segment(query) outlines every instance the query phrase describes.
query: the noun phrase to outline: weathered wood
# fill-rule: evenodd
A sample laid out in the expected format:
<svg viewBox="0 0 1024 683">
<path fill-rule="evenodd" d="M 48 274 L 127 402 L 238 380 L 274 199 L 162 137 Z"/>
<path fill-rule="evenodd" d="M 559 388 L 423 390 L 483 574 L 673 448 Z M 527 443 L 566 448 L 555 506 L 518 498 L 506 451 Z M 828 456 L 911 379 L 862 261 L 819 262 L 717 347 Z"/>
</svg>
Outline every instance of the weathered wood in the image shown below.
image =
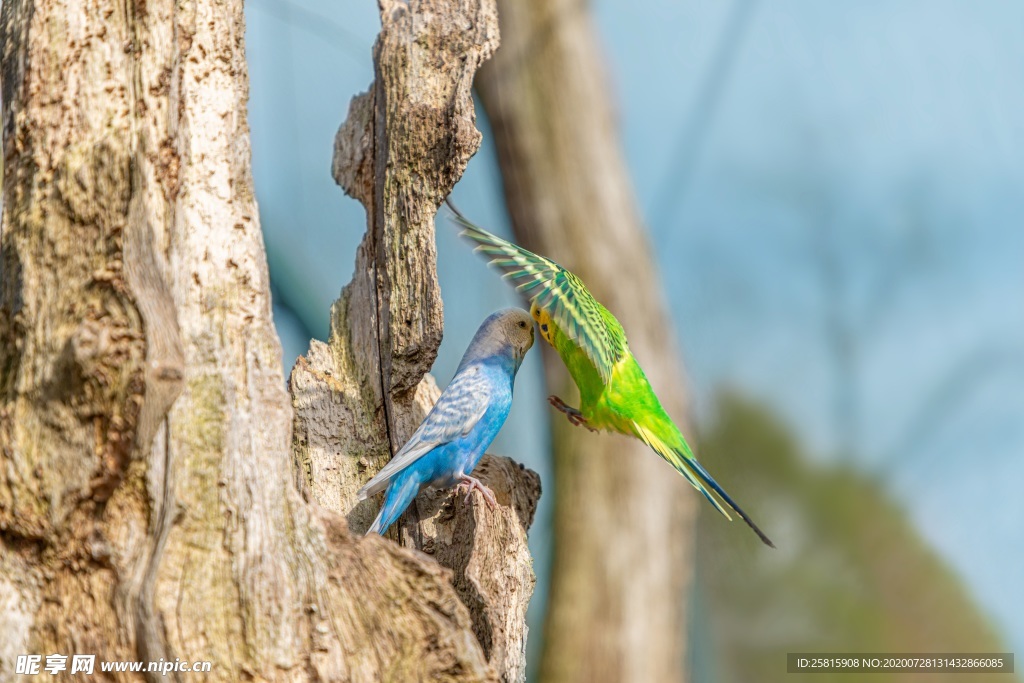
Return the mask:
<svg viewBox="0 0 1024 683">
<path fill-rule="evenodd" d="M 465 505 L 459 496 L 425 493 L 420 499 L 420 510 L 423 515 L 421 549 L 430 554 L 442 565 L 454 570 L 454 585 L 462 601 L 469 609 L 475 633 L 488 659 L 505 682 L 526 681 L 526 612 L 536 582 L 525 533 L 532 523 L 541 491 L 539 475 L 507 458 L 485 455 L 473 473 L 494 492 L 499 506 L 493 510 L 478 501 L 473 505 Z"/>
<path fill-rule="evenodd" d="M 666 308 L 619 144 L 600 52 L 586 3 L 569 0 L 498 0 L 503 47 L 482 70 L 476 82 L 494 132 L 507 203 L 518 240 L 528 248 L 552 257 L 582 277 L 596 297 L 617 316 L 629 334 L 630 345 L 670 414 L 681 421 L 686 415 L 686 398 Z M 540 678 L 544 682 L 677 681 L 684 679 L 685 605 L 691 574 L 693 525 L 698 496 L 640 441 L 573 428 L 560 414 L 552 413 L 555 468 L 554 552 Z M 544 348 L 549 389 L 575 405 L 576 388 L 551 348 Z"/>
<path fill-rule="evenodd" d="M 382 498 L 358 502 L 355 493 L 404 444 L 440 394 L 434 381 L 426 372 L 435 358 L 444 325 L 436 274 L 434 215 L 481 141 L 474 124 L 471 84 L 477 68 L 497 45 L 496 17 L 492 3 L 460 3 L 456 16 L 436 2 L 386 4 L 384 27 L 374 49 L 376 79 L 368 92 L 354 98 L 336 138 L 333 168 L 336 181 L 367 208 L 368 229 L 357 254 L 355 275 L 333 307 L 330 343 L 313 342 L 306 356 L 298 360 L 291 377 L 295 418 L 295 449 L 299 487 L 322 506 L 345 514 L 354 531 L 365 532 L 375 516 Z M 475 633 L 489 662 L 504 681 L 525 680 L 525 611 L 535 582 L 525 537 L 540 492 L 538 476 L 503 459 L 487 456 L 478 468 L 481 478 L 495 489 L 500 505 L 492 512 L 477 495 L 468 504 L 446 492 L 423 494 L 390 534 L 408 547 L 420 549 L 454 571 L 454 585 L 471 615 Z"/>
<path fill-rule="evenodd" d="M 430 555 L 442 566 L 453 571 L 453 585 L 471 617 L 474 632 L 487 659 L 503 681 L 525 681 L 526 612 L 535 582 L 526 536 L 540 496 L 539 475 L 507 459 L 486 454 L 474 473 L 495 492 L 499 507 L 491 511 L 477 493 L 469 503 L 450 491 L 425 491 L 415 502 L 415 516 L 406 514 L 407 524 L 401 535 L 407 545 Z M 306 357 L 300 358 L 290 377 L 296 416 L 296 454 L 303 454 L 297 472 L 308 497 L 323 506 L 346 514 L 351 529 L 361 534 L 369 527 L 379 508 L 381 496 L 355 504 L 355 493 L 375 472 L 363 454 L 366 445 L 351 437 L 358 432 L 347 427 L 360 418 L 358 392 L 336 369 L 328 346 L 314 340 Z M 413 410 L 417 420 L 425 416 L 440 393 L 429 374 L 419 385 Z"/>
<path fill-rule="evenodd" d="M 302 500 L 294 485 L 291 400 L 284 387 L 278 341 L 272 325 L 267 269 L 253 190 L 245 109 L 248 90 L 241 0 L 153 0 L 131 3 L 13 0 L 3 3 L 1 25 L 5 175 L 0 267 L 0 678 L 7 679 L 16 654 L 95 653 L 100 660 L 212 661 L 210 680 L 353 681 L 405 680 L 488 681 L 513 668 L 473 635 L 480 618 L 460 601 L 451 573 L 417 551 L 351 533 L 343 516 Z M 356 277 L 365 289 L 343 309 L 356 330 L 372 333 L 376 320 L 389 321 L 387 340 L 336 337 L 330 355 L 394 356 L 354 377 L 362 418 L 336 428 L 380 427 L 366 453 L 386 452 L 417 396 L 418 376 L 431 363 L 441 329 L 425 324 L 404 329 L 408 305 L 425 303 L 431 321 L 441 315 L 431 268 L 416 285 L 391 301 L 375 283 L 404 280 Z M 469 29 L 481 20 L 487 42 L 495 40 L 493 6 L 440 1 L 383 6 L 384 34 L 395 41 L 394 62 L 414 64 L 468 54 L 448 76 L 465 82 L 485 53 Z M 401 271 L 397 258 L 434 263 L 424 235 L 399 229 L 412 215 L 429 222 L 431 211 L 414 197 L 447 193 L 431 183 L 453 181 L 468 158 L 465 99 L 460 120 L 435 120 L 439 141 L 423 155 L 440 169 L 435 175 L 407 175 L 416 192 L 389 186 L 374 214 L 387 213 L 391 236 L 363 267 Z M 428 20 L 457 26 L 428 41 L 418 32 Z M 386 163 L 375 158 L 375 175 L 413 153 L 400 145 Z M 521 506 L 494 513 L 501 520 L 527 517 Z M 384 414 L 384 397 L 390 397 L 396 422 L 368 416 Z M 387 130 L 400 132 L 408 122 L 384 118 Z M 489 627 L 498 632 L 503 608 L 500 604 Z"/>
</svg>

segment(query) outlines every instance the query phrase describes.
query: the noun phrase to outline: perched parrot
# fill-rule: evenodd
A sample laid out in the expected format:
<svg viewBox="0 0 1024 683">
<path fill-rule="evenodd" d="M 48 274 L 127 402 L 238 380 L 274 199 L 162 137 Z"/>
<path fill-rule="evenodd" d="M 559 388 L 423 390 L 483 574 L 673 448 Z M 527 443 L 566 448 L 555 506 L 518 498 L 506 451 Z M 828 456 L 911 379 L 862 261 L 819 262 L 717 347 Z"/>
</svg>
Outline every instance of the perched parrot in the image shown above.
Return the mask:
<svg viewBox="0 0 1024 683">
<path fill-rule="evenodd" d="M 489 257 L 531 302 L 531 315 L 539 326 L 541 335 L 558 353 L 579 389 L 581 400 L 580 409 L 572 408 L 555 396 L 548 397 L 552 406 L 565 414 L 573 425 L 586 427 L 592 431 L 605 430 L 639 438 L 670 464 L 722 514 L 731 521 L 731 517 L 715 494 L 744 520 L 766 545 L 775 547 L 771 541 L 700 464 L 681 433 L 663 408 L 640 366 L 630 351 L 623 328 L 616 318 L 594 298 L 579 278 L 553 261 L 486 232 L 470 222 L 449 202 L 456 221 L 464 228 L 462 235 L 476 243 L 476 249 Z"/>
<path fill-rule="evenodd" d="M 534 344 L 534 328 L 529 314 L 522 309 L 508 308 L 491 314 L 480 326 L 465 353 L 452 380 L 410 439 L 385 467 L 357 493 L 360 500 L 387 489 L 382 508 L 367 533 L 383 533 L 405 510 L 423 486 L 429 485 L 441 488 L 459 484 L 467 485 L 467 501 L 474 489 L 479 490 L 492 508 L 496 503 L 493 493 L 477 479 L 470 475 L 506 420 L 512 402 L 514 378 L 527 352 Z"/>
</svg>

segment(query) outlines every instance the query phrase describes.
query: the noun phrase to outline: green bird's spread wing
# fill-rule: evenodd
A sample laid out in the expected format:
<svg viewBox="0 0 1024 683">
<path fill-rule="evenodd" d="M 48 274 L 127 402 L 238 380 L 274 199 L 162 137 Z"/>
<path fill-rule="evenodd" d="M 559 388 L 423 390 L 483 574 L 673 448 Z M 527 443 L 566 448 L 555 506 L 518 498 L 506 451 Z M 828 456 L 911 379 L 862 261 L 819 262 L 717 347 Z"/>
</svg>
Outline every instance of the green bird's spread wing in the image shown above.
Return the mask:
<svg viewBox="0 0 1024 683">
<path fill-rule="evenodd" d="M 455 215 L 455 220 L 464 228 L 463 235 L 477 244 L 476 250 L 484 253 L 529 300 L 548 313 L 564 334 L 582 349 L 594 365 L 605 384 L 609 381 L 614 367 L 628 352 L 624 330 L 612 314 L 593 297 L 578 277 L 555 262 L 496 236 L 472 224 L 449 204 Z"/>
</svg>

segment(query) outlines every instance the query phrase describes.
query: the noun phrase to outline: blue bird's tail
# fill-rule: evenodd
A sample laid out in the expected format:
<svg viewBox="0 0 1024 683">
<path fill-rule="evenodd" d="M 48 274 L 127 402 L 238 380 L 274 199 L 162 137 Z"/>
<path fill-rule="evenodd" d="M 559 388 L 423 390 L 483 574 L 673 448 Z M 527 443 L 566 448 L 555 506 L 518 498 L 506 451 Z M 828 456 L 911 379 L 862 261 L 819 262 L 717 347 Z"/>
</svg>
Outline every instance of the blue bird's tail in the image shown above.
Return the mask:
<svg viewBox="0 0 1024 683">
<path fill-rule="evenodd" d="M 414 471 L 407 470 L 396 475 L 390 483 L 387 489 L 384 502 L 377 517 L 366 534 L 372 533 L 383 534 L 398 518 L 402 514 L 419 492 L 420 482 Z"/>
</svg>

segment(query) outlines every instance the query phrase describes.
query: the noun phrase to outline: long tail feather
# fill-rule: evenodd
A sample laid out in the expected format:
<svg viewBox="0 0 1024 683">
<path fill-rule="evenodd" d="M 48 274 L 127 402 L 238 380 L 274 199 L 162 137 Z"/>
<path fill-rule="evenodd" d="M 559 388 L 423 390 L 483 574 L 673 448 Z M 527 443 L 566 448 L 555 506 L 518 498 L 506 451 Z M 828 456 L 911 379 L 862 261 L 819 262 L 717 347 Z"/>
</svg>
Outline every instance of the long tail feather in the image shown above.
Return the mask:
<svg viewBox="0 0 1024 683">
<path fill-rule="evenodd" d="M 382 534 L 398 519 L 416 496 L 420 487 L 420 483 L 413 473 L 406 471 L 393 478 L 390 483 L 384 501 L 377 517 L 367 532 L 367 534 L 373 533 Z"/>
<path fill-rule="evenodd" d="M 773 548 L 776 546 L 757 525 L 731 498 L 724 490 L 711 476 L 698 461 L 692 460 L 689 464 L 693 467 L 697 474 L 706 485 L 711 487 L 746 523 L 766 545 Z"/>
<path fill-rule="evenodd" d="M 641 439 L 673 466 L 696 489 L 713 504 L 716 509 L 728 519 L 732 519 L 727 510 L 711 492 L 712 490 L 730 508 L 739 515 L 767 546 L 774 548 L 774 544 L 749 516 L 733 500 L 696 459 L 680 434 L 679 441 L 682 445 L 674 447 L 667 444 L 650 430 L 635 422 L 633 423 Z"/>
</svg>

